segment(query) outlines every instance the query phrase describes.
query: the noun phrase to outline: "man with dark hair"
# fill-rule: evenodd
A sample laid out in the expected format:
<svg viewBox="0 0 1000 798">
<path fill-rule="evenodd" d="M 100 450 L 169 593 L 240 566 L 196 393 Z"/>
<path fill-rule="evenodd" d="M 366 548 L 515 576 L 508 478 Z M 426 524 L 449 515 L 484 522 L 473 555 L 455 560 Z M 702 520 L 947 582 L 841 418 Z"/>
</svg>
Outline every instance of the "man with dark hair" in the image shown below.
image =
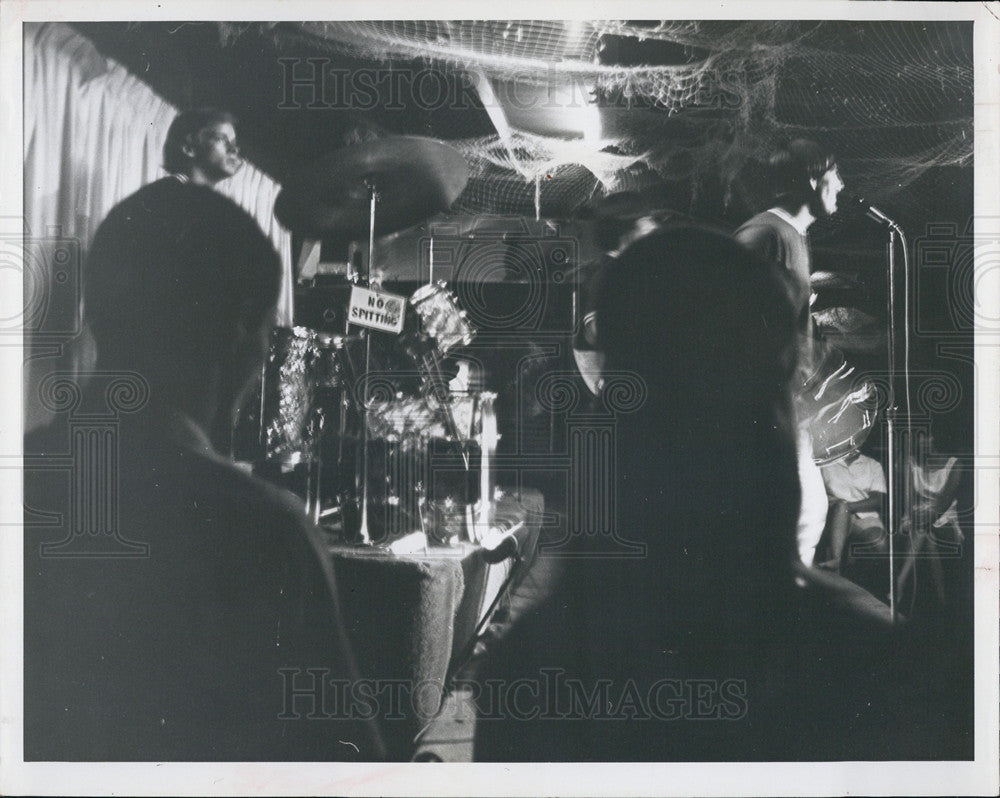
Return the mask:
<svg viewBox="0 0 1000 798">
<path fill-rule="evenodd" d="M 148 186 L 113 209 L 99 228 L 88 256 L 84 278 L 85 314 L 98 348 L 97 368 L 62 422 L 26 439 L 26 456 L 46 469 L 26 471 L 25 507 L 50 513 L 43 525 L 28 526 L 25 536 L 25 758 L 31 760 L 371 760 L 383 757 L 379 733 L 370 722 L 356 719 L 333 698 L 357 679 L 339 611 L 336 586 L 319 532 L 293 497 L 247 474 L 219 454 L 208 436 L 218 417 L 231 415 L 262 365 L 279 287 L 280 258 L 255 222 L 230 200 L 195 180 L 173 183 L 170 204 L 147 205 Z M 68 472 L 54 470 L 70 451 Z"/>
<path fill-rule="evenodd" d="M 235 117 L 226 111 L 212 108 L 199 108 L 178 113 L 170 127 L 163 147 L 163 166 L 174 177 L 204 185 L 213 185 L 236 174 L 243 165 L 236 140 Z"/>
<path fill-rule="evenodd" d="M 800 383 L 804 384 L 812 370 L 812 336 L 810 272 L 811 268 L 808 229 L 818 219 L 830 216 L 837 211 L 837 196 L 844 187 L 833 155 L 811 140 L 798 139 L 777 150 L 769 159 L 775 205 L 745 222 L 735 233 L 736 240 L 759 255 L 784 267 L 792 280 L 792 295 L 798 321 Z M 799 556 L 804 564 L 811 565 L 826 522 L 828 501 L 821 473 L 813 460 L 812 441 L 808 428 L 808 419 L 800 419 L 797 448 L 802 499 L 797 533 Z"/>
</svg>

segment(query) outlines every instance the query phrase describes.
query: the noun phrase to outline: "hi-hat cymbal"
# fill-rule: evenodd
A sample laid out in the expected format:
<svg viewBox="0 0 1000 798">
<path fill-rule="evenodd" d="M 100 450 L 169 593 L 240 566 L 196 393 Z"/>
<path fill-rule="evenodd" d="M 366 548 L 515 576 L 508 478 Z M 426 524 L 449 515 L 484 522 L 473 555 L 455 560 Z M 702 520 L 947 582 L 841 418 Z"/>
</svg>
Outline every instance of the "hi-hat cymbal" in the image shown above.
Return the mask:
<svg viewBox="0 0 1000 798">
<path fill-rule="evenodd" d="M 295 232 L 315 238 L 367 238 L 370 222 L 370 192 L 373 185 L 378 195 L 375 216 L 375 235 L 381 236 L 409 227 L 439 211 L 447 210 L 463 190 L 468 179 L 468 167 L 462 154 L 445 143 L 428 138 L 402 136 L 386 138 L 331 152 L 298 171 L 284 185 L 275 204 L 275 216 L 282 225 Z"/>
<path fill-rule="evenodd" d="M 856 276 L 850 274 L 825 271 L 815 271 L 810 276 L 810 283 L 812 290 L 816 291 L 823 290 L 848 290 L 860 288 L 860 284 Z"/>
</svg>

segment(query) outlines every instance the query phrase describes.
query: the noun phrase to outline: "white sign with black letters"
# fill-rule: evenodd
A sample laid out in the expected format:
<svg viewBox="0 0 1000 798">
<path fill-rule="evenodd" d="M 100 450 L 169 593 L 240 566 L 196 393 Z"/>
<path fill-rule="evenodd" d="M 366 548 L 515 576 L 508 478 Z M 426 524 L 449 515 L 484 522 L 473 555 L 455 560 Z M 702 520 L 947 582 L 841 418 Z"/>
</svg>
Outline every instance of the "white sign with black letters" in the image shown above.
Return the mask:
<svg viewBox="0 0 1000 798">
<path fill-rule="evenodd" d="M 399 334 L 403 328 L 406 297 L 368 289 L 358 286 L 353 286 L 351 295 L 348 316 L 349 323 L 381 331 Z"/>
</svg>

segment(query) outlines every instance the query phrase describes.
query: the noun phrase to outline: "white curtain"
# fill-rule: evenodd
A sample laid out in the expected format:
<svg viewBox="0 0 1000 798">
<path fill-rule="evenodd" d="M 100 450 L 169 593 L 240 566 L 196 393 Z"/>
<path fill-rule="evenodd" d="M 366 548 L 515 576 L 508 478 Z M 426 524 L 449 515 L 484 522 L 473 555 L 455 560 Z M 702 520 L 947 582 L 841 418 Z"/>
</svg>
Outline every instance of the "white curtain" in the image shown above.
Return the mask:
<svg viewBox="0 0 1000 798">
<path fill-rule="evenodd" d="M 60 22 L 24 25 L 24 196 L 25 230 L 33 274 L 24 276 L 37 282 L 25 292 L 58 299 L 43 308 L 47 318 L 26 317 L 25 416 L 27 430 L 48 420 L 36 397 L 38 380 L 51 370 L 85 367 L 93 355 L 77 318 L 53 318 L 52 314 L 72 315 L 78 310 L 65 301 L 67 292 L 78 288 L 75 280 L 55 282 L 58 263 L 68 251 L 73 257 L 72 269 L 78 269 L 97 226 L 115 204 L 145 184 L 162 177 L 162 145 L 176 109 L 118 63 L 103 57 L 86 38 Z M 248 163 L 235 177 L 219 185 L 220 190 L 247 210 L 271 239 L 282 258 L 284 273 L 277 317 L 278 325 L 291 325 L 293 290 L 290 235 L 273 218 L 273 205 L 281 186 Z"/>
</svg>

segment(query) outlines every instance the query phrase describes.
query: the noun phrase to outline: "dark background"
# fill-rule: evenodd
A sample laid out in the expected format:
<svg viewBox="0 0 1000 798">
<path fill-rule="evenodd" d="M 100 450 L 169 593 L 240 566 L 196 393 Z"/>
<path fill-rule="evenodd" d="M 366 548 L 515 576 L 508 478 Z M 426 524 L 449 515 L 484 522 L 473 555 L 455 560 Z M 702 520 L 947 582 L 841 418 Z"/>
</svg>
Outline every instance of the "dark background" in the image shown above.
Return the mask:
<svg viewBox="0 0 1000 798">
<path fill-rule="evenodd" d="M 328 151 L 389 134 L 423 135 L 451 142 L 468 154 L 472 177 L 455 206 L 466 245 L 476 217 L 486 213 L 534 218 L 534 185 L 482 155 L 496 136 L 494 123 L 468 84 L 472 71 L 485 70 L 498 96 L 529 71 L 525 65 L 542 61 L 578 69 L 578 85 L 593 85 L 608 152 L 642 156 L 607 188 L 581 165 L 561 164 L 543 188 L 541 215 L 578 244 L 569 268 L 596 254 L 586 208 L 603 194 L 622 189 L 641 192 L 650 204 L 732 229 L 767 203 L 762 162 L 776 141 L 806 135 L 833 148 L 849 191 L 865 196 L 898 222 L 908 235 L 911 308 L 911 368 L 928 386 L 911 409 L 920 424 L 932 422 L 953 451 L 972 451 L 972 238 L 973 234 L 972 135 L 972 24 L 952 22 L 633 22 L 583 23 L 577 39 L 559 22 L 216 23 L 212 22 L 77 23 L 74 27 L 177 106 L 218 105 L 237 113 L 241 146 L 249 160 L 280 182 Z M 886 324 L 887 265 L 884 230 L 855 209 L 847 208 L 811 227 L 815 271 L 842 272 L 858 279 L 859 290 L 847 298 L 823 292 L 815 309 L 845 301 L 869 314 L 883 330 Z M 696 98 L 674 103 L 661 84 L 626 88 L 635 69 L 706 66 L 709 89 Z M 419 227 L 378 243 L 389 272 L 405 262 L 412 270 L 425 229 Z M 518 116 L 524 132 L 557 142 L 575 134 L 559 130 L 558 110 Z M 411 100 L 416 74 L 460 100 L 422 105 Z M 381 76 L 366 93 L 339 94 L 336 82 L 362 69 Z M 288 93 L 289 68 L 299 81 L 316 68 L 325 74 L 320 98 L 306 85 Z M 897 248 L 897 338 L 903 339 L 904 262 Z M 886 369 L 884 346 L 858 355 L 861 367 L 878 374 Z M 961 387 L 959 395 L 933 401 L 935 372 Z M 344 242 L 331 242 L 326 251 L 343 252 Z"/>
</svg>

